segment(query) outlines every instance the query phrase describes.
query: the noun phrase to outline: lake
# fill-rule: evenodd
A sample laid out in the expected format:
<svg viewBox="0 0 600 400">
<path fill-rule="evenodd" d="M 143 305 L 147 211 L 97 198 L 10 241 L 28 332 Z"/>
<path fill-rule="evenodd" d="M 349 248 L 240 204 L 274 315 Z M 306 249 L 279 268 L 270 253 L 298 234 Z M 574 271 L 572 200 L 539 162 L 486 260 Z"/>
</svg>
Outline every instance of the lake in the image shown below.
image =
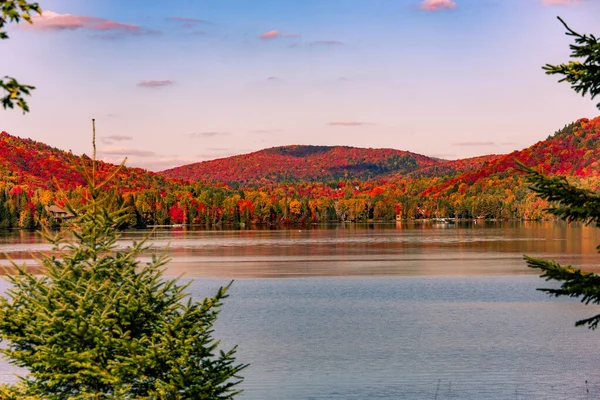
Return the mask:
<svg viewBox="0 0 600 400">
<path fill-rule="evenodd" d="M 553 299 L 534 289 L 553 285 L 542 280 L 522 262 L 523 254 L 555 259 L 559 262 L 598 271 L 600 257 L 594 249 L 600 242 L 598 230 L 589 227 L 548 222 L 480 223 L 451 224 L 419 223 L 313 226 L 274 230 L 269 229 L 204 231 L 179 229 L 154 231 L 148 242 L 153 251 L 166 251 L 172 258 L 166 274 L 197 278 L 189 288 L 195 298 L 212 294 L 218 287 L 236 279 L 216 326 L 216 336 L 223 340 L 224 347 L 239 344 L 238 361 L 252 365 L 244 371 L 243 399 L 586 399 L 600 397 L 600 332 L 574 327 L 575 320 L 599 313 L 597 306 L 584 306 L 572 299 Z M 0 236 L 0 249 L 14 259 L 29 264 L 34 262 L 28 252 L 49 250 L 38 235 L 27 232 L 10 232 Z M 14 381 L 14 370 L 4 362 L 0 366 L 0 381 Z M 125 232 L 122 244 L 143 238 L 144 231 Z"/>
</svg>

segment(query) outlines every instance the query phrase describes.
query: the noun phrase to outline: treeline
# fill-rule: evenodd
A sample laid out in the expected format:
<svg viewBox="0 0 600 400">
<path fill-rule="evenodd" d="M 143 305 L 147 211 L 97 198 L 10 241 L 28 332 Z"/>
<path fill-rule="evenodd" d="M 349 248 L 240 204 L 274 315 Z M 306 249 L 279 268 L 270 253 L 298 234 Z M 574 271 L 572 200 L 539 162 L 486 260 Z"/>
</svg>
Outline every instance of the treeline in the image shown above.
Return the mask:
<svg viewBox="0 0 600 400">
<path fill-rule="evenodd" d="M 284 185 L 252 189 L 234 189 L 224 185 L 218 186 L 199 184 L 181 186 L 174 190 L 158 190 L 146 189 L 136 192 L 120 193 L 114 188 L 109 190 L 108 210 L 125 208 L 129 217 L 121 228 L 141 228 L 151 225 L 192 224 L 210 227 L 220 225 L 305 223 L 335 221 L 392 221 L 397 219 L 448 218 L 542 219 L 548 217 L 543 210 L 549 205 L 530 191 L 520 175 L 508 176 L 493 176 L 470 185 L 457 183 L 443 192 L 426 196 L 428 189 L 440 183 L 437 178 L 388 182 L 372 182 L 344 181 L 327 184 L 312 184 Z M 14 228 L 35 229 L 43 225 L 58 226 L 59 222 L 49 210 L 49 206 L 54 205 L 64 208 L 67 200 L 76 205 L 83 202 L 87 195 L 86 189 L 82 187 L 65 192 L 62 198 L 49 190 L 35 189 L 0 184 L 0 228 Z M 598 179 L 588 178 L 578 183 L 590 187 L 598 187 Z"/>
</svg>

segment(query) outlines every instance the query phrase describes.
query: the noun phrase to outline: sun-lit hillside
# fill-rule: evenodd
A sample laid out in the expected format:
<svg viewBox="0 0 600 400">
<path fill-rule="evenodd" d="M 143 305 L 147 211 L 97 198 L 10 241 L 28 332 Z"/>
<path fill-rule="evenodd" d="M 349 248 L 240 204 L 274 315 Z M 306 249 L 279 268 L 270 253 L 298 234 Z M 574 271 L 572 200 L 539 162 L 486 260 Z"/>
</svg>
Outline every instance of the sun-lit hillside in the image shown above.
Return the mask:
<svg viewBox="0 0 600 400">
<path fill-rule="evenodd" d="M 544 217 L 545 202 L 539 199 L 530 190 L 517 166 L 517 160 L 547 173 L 564 175 L 585 186 L 596 189 L 600 181 L 600 117 L 590 120 L 582 119 L 565 127 L 546 139 L 525 149 L 505 155 L 489 155 L 466 159 L 446 161 L 394 149 L 370 149 L 336 146 L 290 146 L 270 148 L 253 153 L 178 167 L 158 174 L 135 168 L 124 168 L 109 183 L 114 208 L 127 204 L 131 216 L 130 225 L 181 223 L 209 225 L 240 222 L 257 223 L 315 222 L 337 220 L 393 220 L 398 216 L 405 218 L 449 217 L 470 218 L 474 217 L 536 219 Z M 44 207 L 49 204 L 63 204 L 64 195 L 58 193 L 58 187 L 68 191 L 84 184 L 77 167 L 81 163 L 89 165 L 90 157 L 74 155 L 32 140 L 19 138 L 4 132 L 0 136 L 0 213 L 10 214 L 5 227 L 32 227 L 37 223 L 35 217 L 44 215 Z M 105 179 L 116 166 L 98 162 L 99 179 Z M 66 194 L 78 202 L 84 195 L 84 189 L 78 189 Z"/>
<path fill-rule="evenodd" d="M 56 183 L 63 189 L 72 189 L 85 183 L 77 167 L 83 164 L 90 165 L 91 159 L 86 156 L 77 156 L 73 154 L 30 139 L 13 136 L 3 131 L 0 135 L 0 174 L 3 182 L 35 188 L 57 190 Z M 111 186 L 118 187 L 123 192 L 160 187 L 168 182 L 162 177 L 149 171 L 137 168 L 123 168 L 111 182 Z M 97 161 L 97 168 L 99 180 L 105 177 L 117 166 L 99 161 Z"/>
<path fill-rule="evenodd" d="M 552 174 L 578 178 L 600 177 L 600 116 L 590 120 L 585 118 L 568 125 L 547 138 L 525 149 L 484 161 L 480 167 L 459 174 L 425 191 L 423 195 L 439 194 L 457 185 L 474 185 L 484 179 L 502 180 L 519 173 L 517 161 L 548 174 Z"/>
<path fill-rule="evenodd" d="M 276 147 L 247 154 L 181 166 L 161 172 L 164 176 L 183 179 L 222 182 L 259 183 L 313 181 L 332 181 L 342 179 L 356 179 L 363 180 L 377 178 L 390 173 L 406 174 L 422 168 L 438 164 L 442 161 L 421 155 L 395 149 L 371 149 L 340 146 L 293 146 Z"/>
</svg>

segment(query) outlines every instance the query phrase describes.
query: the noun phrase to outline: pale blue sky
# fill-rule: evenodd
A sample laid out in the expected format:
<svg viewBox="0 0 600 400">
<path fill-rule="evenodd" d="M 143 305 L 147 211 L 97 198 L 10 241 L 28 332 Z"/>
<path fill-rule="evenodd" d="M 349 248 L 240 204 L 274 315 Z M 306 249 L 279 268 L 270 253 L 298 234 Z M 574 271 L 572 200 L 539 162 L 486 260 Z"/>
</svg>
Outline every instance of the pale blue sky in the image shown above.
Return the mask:
<svg viewBox="0 0 600 400">
<path fill-rule="evenodd" d="M 364 147 L 391 147 L 444 158 L 459 158 L 491 153 L 504 153 L 530 146 L 576 118 L 597 116 L 593 102 L 572 92 L 567 84 L 559 84 L 541 71 L 542 64 L 567 62 L 570 42 L 556 16 L 560 15 L 577 31 L 600 34 L 600 0 L 427 0 L 434 11 L 427 10 L 422 0 L 241 0 L 165 1 L 79 0 L 39 1 L 46 14 L 31 27 L 10 27 L 11 39 L 0 42 L 3 59 L 1 75 L 10 75 L 38 87 L 30 101 L 31 113 L 24 115 L 17 111 L 0 112 L 0 129 L 78 153 L 90 152 L 90 118 L 96 118 L 101 156 L 111 162 L 129 155 L 129 165 L 158 169 L 288 144 L 345 145 Z"/>
</svg>

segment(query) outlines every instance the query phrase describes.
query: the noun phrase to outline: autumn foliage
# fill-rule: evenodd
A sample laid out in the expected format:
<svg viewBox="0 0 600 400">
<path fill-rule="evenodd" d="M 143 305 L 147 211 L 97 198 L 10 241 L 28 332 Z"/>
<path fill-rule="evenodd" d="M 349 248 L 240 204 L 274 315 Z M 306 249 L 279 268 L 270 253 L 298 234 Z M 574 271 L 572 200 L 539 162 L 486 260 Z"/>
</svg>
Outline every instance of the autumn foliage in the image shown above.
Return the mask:
<svg viewBox="0 0 600 400">
<path fill-rule="evenodd" d="M 309 146 L 291 145 L 293 146 L 276 147 L 247 154 L 187 165 L 163 171 L 162 175 L 174 178 L 207 181 L 249 183 L 255 184 L 280 182 L 284 181 L 295 182 L 308 181 L 312 182 L 344 179 L 365 180 L 396 172 L 405 174 L 428 166 L 439 164 L 438 160 L 421 155 L 395 149 L 370 149 L 341 146 Z"/>
<path fill-rule="evenodd" d="M 548 217 L 544 210 L 548 204 L 530 191 L 517 165 L 517 160 L 548 174 L 563 175 L 582 187 L 597 189 L 600 185 L 600 117 L 591 120 L 582 119 L 566 126 L 545 140 L 525 149 L 505 155 L 490 155 L 467 159 L 447 161 L 392 149 L 361 149 L 349 147 L 293 146 L 274 148 L 248 154 L 175 168 L 158 174 L 135 168 L 123 168 L 107 189 L 114 209 L 125 205 L 130 212 L 125 226 L 192 224 L 210 226 L 261 223 L 265 224 L 379 220 L 387 221 L 403 218 L 457 217 L 462 218 L 536 219 Z M 89 162 L 89 157 L 74 155 L 28 139 L 23 139 L 1 132 L 0 139 L 0 228 L 34 228 L 43 223 L 57 223 L 46 209 L 50 205 L 63 205 L 65 198 L 83 202 L 87 194 L 74 165 Z M 111 164 L 99 163 L 99 175 L 108 173 Z"/>
</svg>

